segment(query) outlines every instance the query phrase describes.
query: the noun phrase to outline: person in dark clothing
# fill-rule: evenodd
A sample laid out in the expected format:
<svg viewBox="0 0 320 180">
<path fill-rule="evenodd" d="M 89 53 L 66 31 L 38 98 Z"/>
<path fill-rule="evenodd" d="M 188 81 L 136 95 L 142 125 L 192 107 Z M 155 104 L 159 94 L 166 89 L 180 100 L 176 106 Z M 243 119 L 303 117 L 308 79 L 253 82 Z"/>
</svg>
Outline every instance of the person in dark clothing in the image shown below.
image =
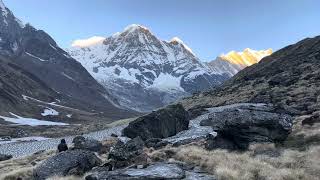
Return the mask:
<svg viewBox="0 0 320 180">
<path fill-rule="evenodd" d="M 58 146 L 58 151 L 60 152 L 67 151 L 68 150 L 68 146 L 67 145 L 65 139 L 61 139 L 61 141 L 59 145 Z"/>
</svg>

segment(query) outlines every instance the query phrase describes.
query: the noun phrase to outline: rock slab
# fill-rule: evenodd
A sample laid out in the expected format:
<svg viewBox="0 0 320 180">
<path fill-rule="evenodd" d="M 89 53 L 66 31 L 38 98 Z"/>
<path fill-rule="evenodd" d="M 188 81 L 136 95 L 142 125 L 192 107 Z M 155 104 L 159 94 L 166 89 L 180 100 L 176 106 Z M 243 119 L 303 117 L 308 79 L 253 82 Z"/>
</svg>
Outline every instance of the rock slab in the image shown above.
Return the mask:
<svg viewBox="0 0 320 180">
<path fill-rule="evenodd" d="M 220 148 L 216 146 L 229 147 L 226 149 L 246 149 L 250 142 L 280 142 L 285 140 L 291 131 L 293 118 L 290 115 L 274 113 L 272 107 L 258 107 L 244 106 L 242 107 L 237 107 L 224 110 L 225 111 L 211 113 L 208 119 L 201 121 L 201 126 L 211 126 L 218 134 L 218 136 L 212 139 L 208 146 L 209 149 Z"/>
<path fill-rule="evenodd" d="M 147 115 L 141 117 L 130 123 L 123 131 L 123 135 L 130 138 L 134 138 L 140 136 L 143 140 L 147 140 L 153 138 L 166 138 L 175 135 L 179 132 L 188 129 L 189 123 L 189 115 L 187 111 L 183 107 L 180 103 L 175 105 L 170 105 L 165 108 L 151 113 Z"/>
<path fill-rule="evenodd" d="M 93 152 L 81 150 L 70 150 L 58 154 L 49 158 L 42 163 L 34 169 L 33 176 L 34 180 L 44 180 L 48 178 L 49 177 L 55 176 L 78 175 L 82 175 L 86 172 L 90 171 L 92 168 L 97 166 L 101 164 L 101 161 Z"/>
<path fill-rule="evenodd" d="M 95 174 L 90 175 L 86 177 L 86 180 L 102 180 L 106 179 L 115 180 L 150 180 L 157 179 L 155 180 L 161 179 L 165 180 L 166 179 L 183 179 L 185 176 L 185 171 L 177 165 L 175 164 L 158 163 L 156 164 L 151 165 L 144 169 L 138 169 L 132 168 L 126 169 L 122 169 L 114 171 L 102 172 Z"/>
</svg>

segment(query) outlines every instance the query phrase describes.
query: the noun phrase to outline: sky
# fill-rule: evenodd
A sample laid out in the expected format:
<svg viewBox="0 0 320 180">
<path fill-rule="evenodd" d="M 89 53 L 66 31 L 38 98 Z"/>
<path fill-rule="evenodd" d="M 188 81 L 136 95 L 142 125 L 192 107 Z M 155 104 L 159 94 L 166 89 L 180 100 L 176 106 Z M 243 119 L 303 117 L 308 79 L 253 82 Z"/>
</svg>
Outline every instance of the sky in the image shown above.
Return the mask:
<svg viewBox="0 0 320 180">
<path fill-rule="evenodd" d="M 108 37 L 116 32 L 120 32 L 127 26 L 131 24 L 140 24 L 147 27 L 160 39 L 167 40 L 177 36 L 185 42 L 201 60 L 206 61 L 213 60 L 217 56 L 232 50 L 241 51 L 246 48 L 258 50 L 270 48 L 277 50 L 305 38 L 320 35 L 320 0 L 314 0 L 3 0 L 7 7 L 20 19 L 24 22 L 28 22 L 36 28 L 44 30 L 53 37 L 60 46 L 64 48 L 70 47 L 74 40 L 98 36 Z"/>
</svg>

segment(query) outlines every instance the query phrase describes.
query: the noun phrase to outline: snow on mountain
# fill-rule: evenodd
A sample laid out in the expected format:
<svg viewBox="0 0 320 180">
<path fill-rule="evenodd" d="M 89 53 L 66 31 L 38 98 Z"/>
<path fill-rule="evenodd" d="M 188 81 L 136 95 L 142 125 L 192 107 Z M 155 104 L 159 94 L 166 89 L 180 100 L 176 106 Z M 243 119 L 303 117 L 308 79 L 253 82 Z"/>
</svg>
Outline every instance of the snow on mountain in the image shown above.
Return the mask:
<svg viewBox="0 0 320 180">
<path fill-rule="evenodd" d="M 190 94 L 194 92 L 208 89 L 216 86 L 223 82 L 227 78 L 221 71 L 214 71 L 198 59 L 192 51 L 183 41 L 176 37 L 169 41 L 164 41 L 159 39 L 147 28 L 140 25 L 134 24 L 125 28 L 123 32 L 114 34 L 104 39 L 99 37 L 104 42 L 92 43 L 84 43 L 86 46 L 74 46 L 66 50 L 71 56 L 80 62 L 94 78 L 104 86 L 111 94 L 117 98 L 122 106 L 128 108 L 140 111 L 150 111 L 165 105 L 179 98 Z M 92 40 L 97 38 L 90 38 L 87 40 L 82 40 L 82 42 L 92 42 Z"/>
<path fill-rule="evenodd" d="M 22 28 L 26 25 L 19 19 L 15 17 L 14 16 L 12 12 L 6 7 L 2 0 L 0 0 L 0 10 L 1 16 L 2 18 L 0 18 L 1 19 L 2 19 L 2 21 L 2 23 L 3 21 L 6 26 L 9 26 L 8 20 L 9 22 L 11 19 L 15 19 L 13 20 Z"/>
<path fill-rule="evenodd" d="M 258 51 L 250 49 L 251 48 L 246 48 L 243 52 L 239 52 L 233 51 L 230 52 L 225 55 L 223 54 L 212 61 L 208 63 L 208 66 L 214 71 L 221 73 L 227 73 L 230 77 L 236 74 L 241 70 L 256 63 L 257 63 L 263 58 L 272 54 L 272 49 L 262 50 Z"/>
<path fill-rule="evenodd" d="M 2 0 L 0 0 L 0 9 L 2 13 L 3 16 L 7 16 L 8 15 L 8 11 L 5 6 Z"/>
<path fill-rule="evenodd" d="M 256 51 L 249 48 L 247 48 L 242 52 L 238 52 L 232 51 L 225 55 L 221 55 L 220 57 L 225 60 L 233 64 L 237 64 L 245 66 L 250 66 L 260 61 L 263 57 L 268 56 L 272 54 L 272 49 L 271 49 Z"/>
<path fill-rule="evenodd" d="M 21 97 L 22 94 L 45 101 L 50 101 L 56 99 L 60 99 L 63 105 L 85 111 L 94 111 L 106 113 L 106 117 L 117 119 L 124 118 L 138 113 L 126 109 L 120 108 L 115 98 L 111 96 L 107 90 L 91 76 L 83 66 L 79 62 L 72 58 L 62 49 L 57 45 L 53 38 L 44 31 L 35 28 L 29 24 L 24 25 L 14 15 L 0 0 L 0 67 L 2 73 L 8 72 L 12 76 L 16 77 L 18 81 L 14 81 L 6 76 L 0 76 L 2 94 L 0 92 L 0 113 L 14 112 L 20 115 L 27 114 L 38 115 L 40 106 L 32 102 L 24 102 Z M 95 43 L 98 38 L 94 38 L 91 42 L 95 40 Z"/>
</svg>

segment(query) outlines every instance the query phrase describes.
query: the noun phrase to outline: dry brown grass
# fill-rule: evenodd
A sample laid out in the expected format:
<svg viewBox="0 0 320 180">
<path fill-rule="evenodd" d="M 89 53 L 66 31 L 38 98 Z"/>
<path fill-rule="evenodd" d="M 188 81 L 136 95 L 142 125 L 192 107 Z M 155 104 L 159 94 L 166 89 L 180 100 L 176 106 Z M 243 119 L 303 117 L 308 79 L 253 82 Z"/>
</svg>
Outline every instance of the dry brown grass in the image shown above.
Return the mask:
<svg viewBox="0 0 320 180">
<path fill-rule="evenodd" d="M 316 123 L 312 125 L 307 125 L 309 124 L 302 125 L 302 121 L 306 118 L 312 116 L 310 115 L 306 115 L 302 116 L 299 116 L 295 118 L 294 123 L 292 130 L 292 132 L 284 143 L 284 146 L 288 148 L 294 148 L 298 149 L 303 150 L 309 147 L 310 146 L 319 146 L 320 144 L 320 123 Z"/>
<path fill-rule="evenodd" d="M 24 180 L 30 180 L 34 179 L 32 177 L 33 169 L 32 167 L 28 167 L 26 168 L 20 168 L 4 174 L 1 174 L 0 177 L 1 180 L 17 180 L 17 178 L 20 178 Z"/>
<path fill-rule="evenodd" d="M 136 117 L 134 118 L 130 118 L 118 120 L 114 122 L 107 124 L 107 127 L 110 128 L 123 125 L 127 125 L 128 124 L 138 118 Z"/>
<path fill-rule="evenodd" d="M 320 146 L 312 147 L 306 151 L 301 152 L 293 150 L 283 150 L 282 154 L 278 157 L 258 156 L 252 156 L 253 151 L 249 151 L 244 153 L 234 152 L 230 152 L 223 150 L 208 151 L 198 146 L 183 146 L 176 148 L 169 148 L 153 152 L 149 155 L 154 159 L 164 159 L 168 151 L 175 151 L 174 159 L 199 166 L 208 172 L 216 176 L 220 180 L 307 180 L 318 180 L 320 176 Z M 269 149 L 275 147 L 271 145 L 262 145 L 261 146 L 251 147 L 255 150 L 265 148 Z"/>
<path fill-rule="evenodd" d="M 38 164 L 42 161 L 55 154 L 55 151 L 51 150 L 53 151 L 48 151 L 37 154 L 36 154 L 22 158 L 17 159 L 13 159 L 1 162 L 0 163 L 0 180 L 15 180 L 20 177 L 24 180 L 32 180 L 32 173 L 34 166 L 34 165 Z"/>
</svg>

